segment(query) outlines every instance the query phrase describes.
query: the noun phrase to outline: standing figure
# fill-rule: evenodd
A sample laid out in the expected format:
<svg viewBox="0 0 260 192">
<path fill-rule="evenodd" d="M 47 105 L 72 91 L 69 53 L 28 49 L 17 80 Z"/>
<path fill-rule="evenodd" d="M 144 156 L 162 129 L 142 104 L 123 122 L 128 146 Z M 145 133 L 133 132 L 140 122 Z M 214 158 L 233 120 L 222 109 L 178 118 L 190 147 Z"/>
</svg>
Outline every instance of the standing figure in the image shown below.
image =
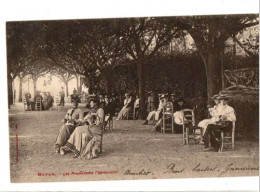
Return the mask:
<svg viewBox="0 0 260 192">
<path fill-rule="evenodd" d="M 64 89 L 62 86 L 61 89 L 59 93 L 60 99 L 59 107 L 60 106 L 64 106 L 65 104 L 65 99 L 64 101 L 65 95 Z"/>
</svg>

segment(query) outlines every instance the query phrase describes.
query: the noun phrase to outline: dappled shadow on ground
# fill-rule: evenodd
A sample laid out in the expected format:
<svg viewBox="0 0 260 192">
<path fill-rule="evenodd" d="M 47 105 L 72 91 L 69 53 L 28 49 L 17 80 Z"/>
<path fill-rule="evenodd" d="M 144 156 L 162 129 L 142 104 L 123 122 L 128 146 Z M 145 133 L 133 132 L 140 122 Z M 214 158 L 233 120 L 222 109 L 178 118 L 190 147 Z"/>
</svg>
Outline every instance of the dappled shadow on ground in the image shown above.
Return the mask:
<svg viewBox="0 0 260 192">
<path fill-rule="evenodd" d="M 69 106 L 60 111 L 55 110 L 47 111 L 28 112 L 23 110 L 22 105 L 16 104 L 9 112 L 9 120 L 11 179 L 12 182 L 30 182 L 53 181 L 73 181 L 117 179 L 145 179 L 166 178 L 189 177 L 210 177 L 238 175 L 258 175 L 258 170 L 251 170 L 258 167 L 258 142 L 246 141 L 240 141 L 236 142 L 234 151 L 229 150 L 219 153 L 210 151 L 204 153 L 202 145 L 183 145 L 182 138 L 182 134 L 163 134 L 151 131 L 152 125 L 147 126 L 143 126 L 141 121 L 114 121 L 114 128 L 113 132 L 105 133 L 103 139 L 103 152 L 100 157 L 92 160 L 80 159 L 72 159 L 72 152 L 63 156 L 55 153 L 54 148 L 54 143 L 61 124 L 61 120 L 64 116 Z M 252 169 L 248 170 L 225 171 L 228 167 L 247 167 Z"/>
</svg>

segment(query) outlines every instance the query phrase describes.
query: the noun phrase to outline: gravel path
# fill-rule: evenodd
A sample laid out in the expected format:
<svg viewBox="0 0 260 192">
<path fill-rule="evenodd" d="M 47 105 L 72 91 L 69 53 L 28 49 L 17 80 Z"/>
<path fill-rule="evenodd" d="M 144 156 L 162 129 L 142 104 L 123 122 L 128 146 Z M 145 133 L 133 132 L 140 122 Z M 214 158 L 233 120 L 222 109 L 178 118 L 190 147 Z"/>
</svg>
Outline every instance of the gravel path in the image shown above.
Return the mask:
<svg viewBox="0 0 260 192">
<path fill-rule="evenodd" d="M 230 176 L 252 176 L 259 175 L 259 150 L 257 141 L 236 141 L 235 151 L 227 150 L 220 153 L 210 151 L 204 153 L 202 145 L 196 145 L 184 146 L 182 142 L 182 134 L 163 134 L 151 131 L 151 125 L 143 126 L 141 121 L 136 120 L 120 121 L 114 121 L 114 131 L 109 133 L 105 133 L 103 139 L 103 154 L 98 158 L 90 160 L 80 159 L 73 159 L 71 153 L 64 156 L 55 153 L 54 148 L 54 143 L 59 129 L 61 125 L 61 120 L 64 116 L 68 107 L 60 111 L 42 111 L 38 112 L 24 111 L 22 104 L 16 104 L 9 112 L 9 121 L 11 181 L 14 182 L 36 182 L 69 181 L 104 180 L 137 179 L 178 178 L 183 177 L 207 177 Z"/>
</svg>

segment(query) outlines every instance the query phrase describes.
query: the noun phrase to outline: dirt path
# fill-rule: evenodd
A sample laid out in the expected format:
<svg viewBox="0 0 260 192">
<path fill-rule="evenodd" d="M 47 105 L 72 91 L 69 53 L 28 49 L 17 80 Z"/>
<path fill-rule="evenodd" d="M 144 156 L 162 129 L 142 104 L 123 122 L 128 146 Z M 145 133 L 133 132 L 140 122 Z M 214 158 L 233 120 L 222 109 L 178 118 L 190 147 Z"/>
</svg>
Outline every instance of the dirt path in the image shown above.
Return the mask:
<svg viewBox="0 0 260 192">
<path fill-rule="evenodd" d="M 151 126 L 143 126 L 141 121 L 114 121 L 114 131 L 109 133 L 105 133 L 103 140 L 103 153 L 99 158 L 90 160 L 80 159 L 73 159 L 71 154 L 62 156 L 54 152 L 54 143 L 59 129 L 61 125 L 61 120 L 64 116 L 67 108 L 61 111 L 57 111 L 25 112 L 20 104 L 18 104 L 9 111 L 10 133 L 11 179 L 12 182 L 29 182 L 52 181 L 75 181 L 98 180 L 143 179 L 190 177 L 244 176 L 251 175 L 259 175 L 258 167 L 259 155 L 258 142 L 248 141 L 238 141 L 236 142 L 234 151 L 228 150 L 221 153 L 213 152 L 203 152 L 203 145 L 196 145 L 184 146 L 182 143 L 182 134 L 163 134 L 156 132 L 151 132 Z"/>
</svg>

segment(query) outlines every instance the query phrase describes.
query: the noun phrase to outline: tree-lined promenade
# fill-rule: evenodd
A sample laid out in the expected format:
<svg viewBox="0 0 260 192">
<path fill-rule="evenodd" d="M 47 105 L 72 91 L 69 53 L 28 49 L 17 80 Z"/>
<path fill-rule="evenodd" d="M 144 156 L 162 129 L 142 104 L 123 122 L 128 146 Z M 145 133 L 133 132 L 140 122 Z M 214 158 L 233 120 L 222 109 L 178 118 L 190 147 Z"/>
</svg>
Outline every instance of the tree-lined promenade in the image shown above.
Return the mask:
<svg viewBox="0 0 260 192">
<path fill-rule="evenodd" d="M 19 78 L 22 81 L 25 77 L 30 76 L 34 83 L 34 93 L 36 90 L 36 82 L 38 78 L 48 73 L 58 76 L 65 83 L 67 91 L 68 82 L 72 77 L 81 75 L 85 77 L 91 93 L 98 84 L 109 96 L 119 86 L 120 78 L 115 78 L 121 75 L 124 81 L 131 81 L 135 78 L 128 78 L 123 71 L 127 66 L 132 66 L 137 73 L 136 84 L 131 88 L 139 94 L 140 100 L 140 118 L 144 118 L 146 93 L 149 90 L 159 88 L 151 86 L 151 78 L 148 74 L 155 69 L 154 63 L 159 58 L 172 58 L 174 55 L 182 53 L 183 58 L 189 57 L 190 52 L 194 53 L 201 61 L 203 68 L 200 75 L 205 78 L 206 86 L 202 81 L 201 83 L 207 91 L 205 95 L 208 99 L 222 89 L 223 77 L 222 71 L 223 71 L 226 44 L 227 40 L 231 38 L 245 53 L 246 57 L 251 58 L 258 57 L 259 36 L 250 35 L 246 40 L 241 35 L 244 31 L 259 24 L 259 20 L 258 15 L 228 15 L 224 16 L 210 16 L 145 18 L 109 19 L 81 20 L 53 21 L 27 22 L 7 22 L 7 50 L 8 72 L 8 84 L 9 106 L 13 103 L 12 83 L 15 78 Z M 172 77 L 169 76 L 165 77 L 154 77 L 155 81 L 166 78 L 165 82 Z M 236 53 L 236 49 L 232 49 L 232 60 Z M 167 89 L 174 89 L 171 83 Z M 188 76 L 185 81 L 190 81 Z M 190 71 L 188 66 L 187 68 L 188 74 Z M 188 35 L 191 39 L 187 40 Z M 130 74 L 130 71 L 125 72 Z"/>
</svg>

